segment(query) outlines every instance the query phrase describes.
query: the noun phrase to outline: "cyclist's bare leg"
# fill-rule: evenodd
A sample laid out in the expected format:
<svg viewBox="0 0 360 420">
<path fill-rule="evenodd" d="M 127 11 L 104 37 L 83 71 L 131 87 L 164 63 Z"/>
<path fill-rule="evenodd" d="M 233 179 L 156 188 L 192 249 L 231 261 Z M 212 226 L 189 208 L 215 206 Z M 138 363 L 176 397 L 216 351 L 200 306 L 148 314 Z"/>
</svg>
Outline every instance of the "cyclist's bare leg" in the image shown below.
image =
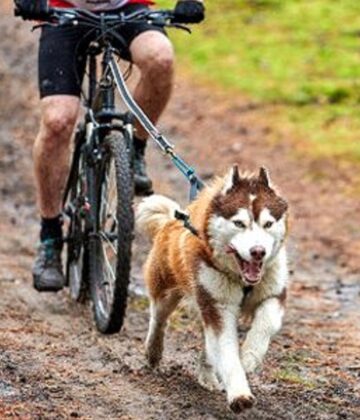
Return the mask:
<svg viewBox="0 0 360 420">
<path fill-rule="evenodd" d="M 139 69 L 141 73 L 140 80 L 134 91 L 134 98 L 151 120 L 152 122 L 156 123 L 164 109 L 170 97 L 173 81 L 174 65 L 174 56 L 172 44 L 165 35 L 157 31 L 146 31 L 137 36 L 130 45 L 130 50 L 133 62 Z M 136 124 L 136 134 L 139 139 L 147 139 L 147 134 L 140 124 Z"/>
<path fill-rule="evenodd" d="M 34 288 L 40 291 L 48 291 L 52 292 L 60 290 L 64 287 L 65 283 L 61 260 L 62 238 L 61 219 L 60 215 L 63 191 L 69 171 L 70 151 L 70 143 L 79 108 L 79 100 L 76 96 L 62 95 L 48 96 L 41 100 L 41 122 L 40 129 L 33 148 L 34 168 L 38 202 L 41 218 L 40 243 L 33 267 Z"/>
<path fill-rule="evenodd" d="M 138 35 L 132 42 L 130 46 L 130 50 L 133 62 L 140 69 L 140 79 L 134 91 L 134 98 L 153 123 L 156 123 L 167 103 L 171 93 L 173 78 L 173 51 L 171 43 L 165 35 L 157 31 L 147 31 Z M 136 194 L 145 195 L 151 194 L 152 190 L 152 183 L 147 174 L 145 159 L 145 151 L 146 141 L 148 134 L 137 121 L 135 127 L 134 149 L 135 153 L 134 166 L 134 176 L 135 190 Z"/>
<path fill-rule="evenodd" d="M 62 195 L 63 191 L 69 171 L 70 153 L 70 142 L 78 114 L 80 101 L 77 97 L 68 95 L 55 95 L 46 97 L 41 100 L 41 123 L 39 132 L 36 138 L 33 150 L 34 168 L 37 189 L 38 205 L 40 211 L 40 215 L 44 218 L 53 218 L 59 215 L 61 211 Z"/>
</svg>

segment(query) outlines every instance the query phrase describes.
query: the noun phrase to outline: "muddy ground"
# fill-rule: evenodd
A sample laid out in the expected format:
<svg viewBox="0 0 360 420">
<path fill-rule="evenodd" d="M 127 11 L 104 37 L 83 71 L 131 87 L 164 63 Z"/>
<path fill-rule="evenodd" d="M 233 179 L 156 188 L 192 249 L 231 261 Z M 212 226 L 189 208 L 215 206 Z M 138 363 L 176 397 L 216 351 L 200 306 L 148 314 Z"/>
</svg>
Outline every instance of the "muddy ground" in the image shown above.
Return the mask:
<svg viewBox="0 0 360 420">
<path fill-rule="evenodd" d="M 54 295 L 38 294 L 32 289 L 30 271 L 38 232 L 31 164 L 31 148 L 39 117 L 36 84 L 36 34 L 30 34 L 28 26 L 12 19 L 7 0 L 0 5 L 0 208 L 1 212 L 0 225 L 0 418 L 37 419 L 229 419 L 236 418 L 227 408 L 223 394 L 207 392 L 196 383 L 196 363 L 201 341 L 197 320 L 182 309 L 175 314 L 167 335 L 165 358 L 160 370 L 150 372 L 144 365 L 143 346 L 148 315 L 146 299 L 132 296 L 125 325 L 121 333 L 110 337 L 102 336 L 95 331 L 89 307 L 71 303 L 67 291 Z M 352 196 L 351 172 L 357 168 L 339 168 L 335 163 L 294 156 L 289 137 L 273 133 L 266 117 L 269 109 L 238 99 L 225 97 L 195 85 L 179 76 L 171 103 L 161 125 L 183 155 L 194 164 L 205 179 L 222 172 L 236 160 L 244 169 L 254 169 L 263 164 L 270 168 L 273 177 L 289 200 L 292 214 L 290 242 L 291 284 L 284 327 L 273 342 L 261 372 L 251 376 L 250 381 L 257 399 L 256 407 L 237 418 L 250 419 L 360 419 L 360 326 L 359 304 L 360 232 L 359 223 L 360 199 Z M 153 148 L 150 154 L 151 169 L 158 190 L 186 203 L 187 185 L 169 163 Z M 148 246 L 137 236 L 134 248 L 133 285 L 141 285 L 141 266 Z"/>
</svg>

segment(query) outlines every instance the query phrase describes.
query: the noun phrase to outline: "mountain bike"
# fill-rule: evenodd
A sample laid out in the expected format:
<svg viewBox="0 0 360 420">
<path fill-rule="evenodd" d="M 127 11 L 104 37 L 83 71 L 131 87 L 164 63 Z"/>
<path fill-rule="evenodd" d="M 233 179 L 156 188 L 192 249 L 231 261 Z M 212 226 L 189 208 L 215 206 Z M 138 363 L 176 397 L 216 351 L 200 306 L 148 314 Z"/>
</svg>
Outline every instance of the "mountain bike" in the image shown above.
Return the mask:
<svg viewBox="0 0 360 420">
<path fill-rule="evenodd" d="M 163 27 L 172 27 L 188 30 L 185 26 L 173 22 L 173 11 L 162 10 L 154 11 L 138 11 L 128 15 L 107 12 L 97 14 L 81 9 L 54 8 L 50 10 L 49 21 L 37 26 L 52 25 L 62 26 L 81 25 L 98 32 L 97 40 L 91 43 L 87 52 L 87 93 L 83 94 L 86 112 L 82 122 L 78 126 L 75 138 L 72 162 L 63 200 L 63 210 L 66 232 L 65 239 L 67 251 L 66 266 L 66 276 L 71 298 L 78 302 L 84 302 L 90 294 L 96 326 L 101 333 L 109 334 L 117 332 L 121 329 L 125 315 L 131 264 L 131 249 L 134 228 L 133 199 L 134 190 L 132 168 L 133 155 L 132 144 L 135 116 L 162 150 L 169 155 L 175 164 L 190 181 L 192 194 L 201 187 L 202 183 L 193 170 L 174 152 L 174 148 L 156 128 L 135 102 L 127 88 L 124 77 L 117 62 L 122 52 L 112 47 L 112 39 L 117 34 L 113 31 L 125 24 L 147 22 Z M 116 89 L 130 112 L 121 113 L 116 109 L 115 102 Z M 97 56 L 101 56 L 101 72 L 98 71 Z"/>
</svg>

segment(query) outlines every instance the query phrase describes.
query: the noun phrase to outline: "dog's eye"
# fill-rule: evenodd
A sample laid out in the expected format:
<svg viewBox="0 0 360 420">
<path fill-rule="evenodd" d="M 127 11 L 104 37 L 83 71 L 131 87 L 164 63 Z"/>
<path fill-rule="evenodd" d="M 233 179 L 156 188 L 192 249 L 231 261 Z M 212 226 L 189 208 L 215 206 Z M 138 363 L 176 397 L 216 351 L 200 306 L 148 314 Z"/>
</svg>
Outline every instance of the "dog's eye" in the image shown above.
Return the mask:
<svg viewBox="0 0 360 420">
<path fill-rule="evenodd" d="M 238 220 L 234 220 L 236 221 L 233 221 L 234 225 L 239 228 L 244 229 L 246 228 L 246 226 L 244 222 Z"/>
<path fill-rule="evenodd" d="M 264 224 L 264 228 L 267 229 L 271 228 L 273 226 L 273 222 L 271 221 L 269 221 Z"/>
</svg>

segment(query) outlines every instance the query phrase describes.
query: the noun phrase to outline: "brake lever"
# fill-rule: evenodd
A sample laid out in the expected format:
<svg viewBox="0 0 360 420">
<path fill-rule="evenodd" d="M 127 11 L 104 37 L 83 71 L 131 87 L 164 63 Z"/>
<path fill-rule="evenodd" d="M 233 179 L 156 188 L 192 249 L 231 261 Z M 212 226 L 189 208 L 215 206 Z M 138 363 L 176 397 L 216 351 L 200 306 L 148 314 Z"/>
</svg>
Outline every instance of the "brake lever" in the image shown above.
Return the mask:
<svg viewBox="0 0 360 420">
<path fill-rule="evenodd" d="M 40 23 L 32 26 L 31 31 L 32 32 L 33 32 L 38 29 L 46 27 L 55 27 L 59 25 L 56 23 L 42 22 L 44 23 Z"/>
<path fill-rule="evenodd" d="M 171 23 L 167 25 L 168 27 L 173 28 L 184 30 L 186 32 L 190 34 L 192 33 L 192 30 L 187 26 L 182 24 L 176 23 Z"/>
<path fill-rule="evenodd" d="M 52 22 L 54 23 L 48 22 L 44 22 L 33 26 L 31 30 L 33 32 L 38 29 L 41 28 L 45 27 L 49 27 L 53 28 L 61 26 L 62 27 L 68 26 L 68 27 L 72 26 L 76 26 L 78 23 L 78 21 L 76 20 L 62 20 L 64 21 Z"/>
<path fill-rule="evenodd" d="M 166 20 L 167 19 L 160 20 L 160 19 L 156 21 L 154 20 L 148 21 L 153 25 L 158 26 L 163 28 L 163 27 L 180 29 L 185 31 L 190 34 L 192 33 L 191 29 L 188 27 L 182 24 L 170 22 L 169 24 Z"/>
<path fill-rule="evenodd" d="M 71 11 L 67 16 L 59 16 L 54 13 L 55 14 L 49 16 L 49 21 L 45 22 L 42 22 L 33 26 L 32 28 L 32 32 L 40 28 L 47 27 L 53 27 L 51 28 L 62 26 L 62 27 L 67 26 L 75 26 L 79 23 L 75 16 Z"/>
</svg>

